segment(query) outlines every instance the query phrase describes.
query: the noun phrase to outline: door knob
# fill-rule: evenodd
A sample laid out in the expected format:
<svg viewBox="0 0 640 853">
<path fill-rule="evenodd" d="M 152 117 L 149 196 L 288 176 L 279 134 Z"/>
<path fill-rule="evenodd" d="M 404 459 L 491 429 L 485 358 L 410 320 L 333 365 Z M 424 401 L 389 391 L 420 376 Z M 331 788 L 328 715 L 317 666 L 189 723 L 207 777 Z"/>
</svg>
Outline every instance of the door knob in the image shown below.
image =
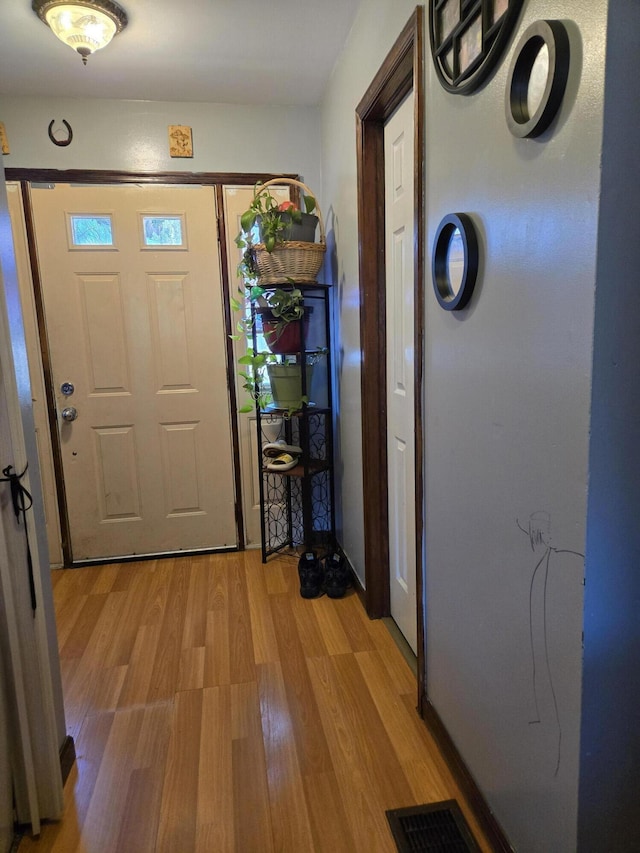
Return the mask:
<svg viewBox="0 0 640 853">
<path fill-rule="evenodd" d="M 78 415 L 77 409 L 74 407 L 66 407 L 62 410 L 61 415 L 63 421 L 67 422 L 71 422 L 75 421 Z"/>
</svg>

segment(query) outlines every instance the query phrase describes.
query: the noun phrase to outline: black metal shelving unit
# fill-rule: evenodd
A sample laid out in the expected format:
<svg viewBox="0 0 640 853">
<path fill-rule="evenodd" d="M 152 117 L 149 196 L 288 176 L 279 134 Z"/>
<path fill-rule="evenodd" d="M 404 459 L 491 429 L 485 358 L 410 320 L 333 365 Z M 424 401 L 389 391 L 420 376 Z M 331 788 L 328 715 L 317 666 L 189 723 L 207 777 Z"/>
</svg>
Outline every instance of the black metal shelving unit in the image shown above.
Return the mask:
<svg viewBox="0 0 640 853">
<path fill-rule="evenodd" d="M 278 361 L 296 361 L 301 364 L 317 358 L 318 350 L 325 351 L 314 366 L 311 387 L 307 388 L 307 370 L 300 370 L 300 398 L 308 396 L 309 400 L 293 412 L 270 405 L 266 410 L 257 410 L 259 476 L 260 488 L 262 552 L 263 563 L 273 554 L 312 550 L 319 554 L 328 553 L 335 545 L 334 465 L 330 309 L 330 286 L 318 283 L 296 282 L 289 285 L 303 291 L 305 308 L 312 308 L 308 329 L 302 323 L 300 351 L 276 356 Z M 298 464 L 287 471 L 274 471 L 266 468 L 262 450 L 266 442 L 273 441 L 279 424 L 278 437 L 303 449 Z M 259 351 L 260 318 L 254 310 L 253 335 L 254 353 Z M 288 285 L 278 284 L 264 289 L 287 289 Z"/>
</svg>

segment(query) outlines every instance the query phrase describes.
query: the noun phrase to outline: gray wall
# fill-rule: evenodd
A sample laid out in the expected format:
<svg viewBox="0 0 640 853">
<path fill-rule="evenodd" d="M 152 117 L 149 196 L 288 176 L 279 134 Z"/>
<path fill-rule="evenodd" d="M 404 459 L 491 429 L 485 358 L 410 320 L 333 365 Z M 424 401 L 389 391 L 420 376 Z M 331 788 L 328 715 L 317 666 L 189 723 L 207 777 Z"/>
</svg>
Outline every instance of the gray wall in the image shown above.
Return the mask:
<svg viewBox="0 0 640 853">
<path fill-rule="evenodd" d="M 588 476 L 588 453 L 606 19 L 606 3 L 596 0 L 571 5 L 557 0 L 529 0 L 501 68 L 473 97 L 450 96 L 438 83 L 426 46 L 426 177 L 427 259 L 438 222 L 450 211 L 470 212 L 480 234 L 482 261 L 479 283 L 470 307 L 456 315 L 438 308 L 427 269 L 425 399 L 428 688 L 430 699 L 516 850 L 567 853 L 576 848 L 579 758 L 582 606 Z M 323 104 L 323 195 L 331 212 L 337 250 L 333 273 L 339 299 L 342 354 L 340 407 L 342 539 L 359 573 L 364 576 L 362 532 L 358 263 L 354 109 L 413 9 L 413 4 L 364 0 Z M 504 92 L 513 47 L 528 24 L 541 18 L 568 19 L 572 53 L 571 74 L 561 113 L 545 136 L 537 140 L 516 140 L 508 131 L 504 114 Z M 533 690 L 533 664 L 537 667 L 536 696 Z"/>
<path fill-rule="evenodd" d="M 315 191 L 320 182 L 319 110 L 314 107 L 270 107 L 215 104 L 75 99 L 16 98 L 0 95 L 0 121 L 4 121 L 12 154 L 3 157 L 4 167 L 107 169 L 137 171 L 281 172 L 300 173 Z M 191 159 L 169 158 L 167 128 L 171 123 L 192 126 L 194 155 Z M 62 119 L 66 119 L 73 128 L 73 142 L 67 147 L 57 147 L 50 142 L 46 129 L 53 118 L 56 128 L 61 128 Z"/>
<path fill-rule="evenodd" d="M 428 255 L 439 220 L 450 211 L 470 212 L 479 229 L 483 260 L 479 285 L 469 308 L 457 315 L 439 310 L 433 298 L 427 300 L 426 351 L 426 568 L 428 691 L 434 706 L 517 850 L 569 853 L 576 845 L 580 722 L 582 585 L 585 544 L 592 347 L 607 3 L 593 0 L 578 5 L 549 0 L 530 0 L 502 67 L 480 92 L 468 98 L 448 95 L 437 83 L 430 63 L 427 102 L 427 165 Z M 569 86 L 558 119 L 539 140 L 518 140 L 509 133 L 505 121 L 505 88 L 509 63 L 516 42 L 528 24 L 542 18 L 568 19 L 572 56 Z M 520 527 L 541 527 L 547 518 L 551 536 L 534 546 Z M 533 664 L 536 668 L 537 712 L 533 687 Z"/>
<path fill-rule="evenodd" d="M 640 132 L 640 103 L 629 73 L 640 55 L 640 6 L 631 0 L 610 3 L 602 170 L 603 182 L 599 227 L 595 326 L 585 604 L 585 643 L 579 837 L 581 851 L 640 851 L 640 740 L 638 733 L 640 714 L 640 526 L 637 519 L 640 506 L 640 377 L 640 289 L 637 282 L 640 265 L 638 169 L 637 139 Z"/>
</svg>

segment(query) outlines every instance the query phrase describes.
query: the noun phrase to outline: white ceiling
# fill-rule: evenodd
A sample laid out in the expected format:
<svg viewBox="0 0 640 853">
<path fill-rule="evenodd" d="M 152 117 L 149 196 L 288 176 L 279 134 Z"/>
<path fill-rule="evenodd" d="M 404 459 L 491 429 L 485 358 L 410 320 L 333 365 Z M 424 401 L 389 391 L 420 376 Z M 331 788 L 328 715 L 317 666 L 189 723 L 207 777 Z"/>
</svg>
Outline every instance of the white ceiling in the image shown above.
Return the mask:
<svg viewBox="0 0 640 853">
<path fill-rule="evenodd" d="M 314 105 L 320 101 L 324 87 L 347 36 L 360 0 L 118 0 L 129 16 L 129 26 L 83 67 L 80 57 L 58 40 L 31 9 L 31 0 L 0 0 L 0 94 L 28 95 L 248 104 Z"/>
</svg>

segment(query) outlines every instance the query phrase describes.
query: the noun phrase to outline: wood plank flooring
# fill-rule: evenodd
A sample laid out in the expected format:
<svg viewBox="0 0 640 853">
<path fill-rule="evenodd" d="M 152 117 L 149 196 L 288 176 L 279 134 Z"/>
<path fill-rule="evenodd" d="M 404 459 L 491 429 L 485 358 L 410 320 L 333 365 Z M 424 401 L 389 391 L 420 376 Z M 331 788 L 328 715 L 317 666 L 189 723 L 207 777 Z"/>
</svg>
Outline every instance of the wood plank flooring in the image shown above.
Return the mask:
<svg viewBox="0 0 640 853">
<path fill-rule="evenodd" d="M 340 600 L 300 599 L 294 558 L 282 558 L 262 565 L 256 551 L 53 571 L 53 577 L 68 731 L 74 738 L 78 758 L 65 787 L 64 820 L 46 825 L 39 839 L 24 837 L 19 853 L 269 853 L 396 851 L 384 810 L 453 798 L 458 799 L 483 850 L 490 851 L 427 730 L 415 711 L 415 679 L 382 621 L 369 621 L 355 592 Z"/>
</svg>

